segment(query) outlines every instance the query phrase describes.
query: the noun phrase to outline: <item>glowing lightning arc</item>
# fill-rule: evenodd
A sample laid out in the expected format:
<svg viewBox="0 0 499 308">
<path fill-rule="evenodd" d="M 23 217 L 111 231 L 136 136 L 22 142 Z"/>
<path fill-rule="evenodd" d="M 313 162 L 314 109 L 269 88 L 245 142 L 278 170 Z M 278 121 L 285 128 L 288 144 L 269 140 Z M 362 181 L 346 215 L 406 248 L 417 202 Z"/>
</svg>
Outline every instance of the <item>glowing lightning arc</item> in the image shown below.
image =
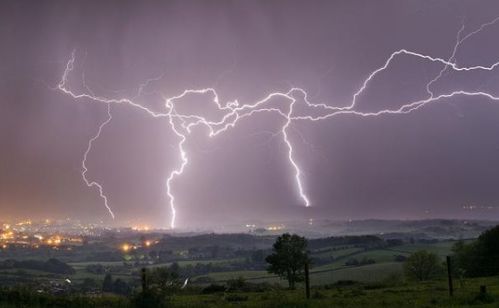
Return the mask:
<svg viewBox="0 0 499 308">
<path fill-rule="evenodd" d="M 287 146 L 288 152 L 288 159 L 294 171 L 296 185 L 300 196 L 307 208 L 312 203 L 304 190 L 302 180 L 302 172 L 294 157 L 294 148 L 287 132 L 293 121 L 319 121 L 346 114 L 364 117 L 378 116 L 392 114 L 407 114 L 440 100 L 457 96 L 481 96 L 493 101 L 499 101 L 499 98 L 487 92 L 457 90 L 447 93 L 436 95 L 431 88 L 433 84 L 439 80 L 447 69 L 459 72 L 480 71 L 492 71 L 499 66 L 499 61 L 489 66 L 478 65 L 466 67 L 458 66 L 455 61 L 457 50 L 469 38 L 499 21 L 498 17 L 460 38 L 465 26 L 458 31 L 455 44 L 448 60 L 403 49 L 397 50 L 390 55 L 382 66 L 372 71 L 362 83 L 360 88 L 353 94 L 352 101 L 344 107 L 337 107 L 322 103 L 318 104 L 309 102 L 306 91 L 300 88 L 292 88 L 287 93 L 273 92 L 262 99 L 252 103 L 241 105 L 238 101 L 228 102 L 224 106 L 220 104 L 217 92 L 212 88 L 184 90 L 180 95 L 169 97 L 163 96 L 166 112 L 160 113 L 132 101 L 140 95 L 149 81 L 158 81 L 161 77 L 148 80 L 145 84 L 140 85 L 138 94 L 132 99 L 110 99 L 97 96 L 85 86 L 88 92 L 77 94 L 67 87 L 68 74 L 74 69 L 75 57 L 75 51 L 67 63 L 61 79 L 56 89 L 75 99 L 85 99 L 95 102 L 107 104 L 108 116 L 106 120 L 100 124 L 98 131 L 89 141 L 82 162 L 82 176 L 85 183 L 88 187 L 97 187 L 106 207 L 110 214 L 114 219 L 114 214 L 110 207 L 102 185 L 95 181 L 90 181 L 86 176 L 88 170 L 86 165 L 87 157 L 92 148 L 93 142 L 97 140 L 105 126 L 111 122 L 111 104 L 125 104 L 138 109 L 155 118 L 167 118 L 174 134 L 179 137 L 178 148 L 181 162 L 178 167 L 171 171 L 166 181 L 166 187 L 171 213 L 170 228 L 175 228 L 176 213 L 175 200 L 171 185 L 174 180 L 183 173 L 189 161 L 184 146 L 193 128 L 199 125 L 205 125 L 209 131 L 209 137 L 214 137 L 236 126 L 239 121 L 259 113 L 266 112 L 275 113 L 286 119 L 279 132 Z M 357 100 L 364 92 L 372 80 L 380 73 L 387 69 L 394 59 L 403 55 L 414 57 L 430 62 L 444 65 L 438 74 L 426 84 L 426 91 L 430 97 L 405 103 L 396 109 L 386 109 L 370 112 L 363 112 L 355 110 L 357 106 Z M 186 114 L 178 113 L 175 108 L 175 102 L 184 98 L 189 94 L 213 94 L 213 102 L 218 110 L 225 113 L 220 121 L 211 121 L 204 117 L 194 114 Z M 326 111 L 321 115 L 294 115 L 297 99 L 293 93 L 302 93 L 304 106 L 316 111 L 321 110 Z M 264 106 L 278 96 L 285 99 L 289 102 L 287 112 L 277 108 Z"/>
<path fill-rule="evenodd" d="M 175 126 L 171 113 L 174 111 L 173 106 L 169 106 L 170 108 L 170 113 L 169 122 L 172 129 L 177 136 L 181 139 L 178 145 L 178 149 L 180 153 L 181 160 L 181 164 L 179 168 L 172 171 L 168 177 L 166 182 L 167 192 L 170 202 L 170 207 L 172 215 L 171 214 L 170 228 L 173 229 L 175 228 L 176 211 L 174 203 L 175 198 L 172 192 L 171 184 L 174 178 L 182 174 L 186 165 L 188 164 L 188 158 L 183 146 L 187 139 L 185 135 L 179 132 Z"/>
<path fill-rule="evenodd" d="M 99 192 L 100 197 L 103 199 L 106 208 L 113 219 L 115 219 L 115 216 L 108 203 L 108 197 L 104 194 L 102 185 L 95 181 L 89 181 L 86 175 L 88 171 L 88 169 L 86 165 L 87 157 L 92 147 L 94 141 L 99 138 L 102 131 L 107 124 L 111 122 L 112 118 L 111 111 L 111 106 L 109 103 L 107 106 L 107 114 L 108 116 L 105 121 L 101 123 L 96 134 L 89 140 L 88 145 L 83 157 L 82 164 L 82 177 L 85 183 L 89 187 L 97 187 Z"/>
<path fill-rule="evenodd" d="M 301 171 L 293 157 L 293 148 L 291 143 L 289 139 L 287 130 L 291 123 L 291 116 L 293 112 L 293 107 L 297 100 L 293 99 L 289 106 L 289 112 L 286 118 L 286 122 L 282 129 L 283 138 L 288 148 L 288 158 L 294 169 L 295 173 L 295 179 L 299 194 L 304 203 L 306 207 L 310 207 L 310 202 L 308 197 L 304 192 L 302 183 L 301 178 Z"/>
</svg>

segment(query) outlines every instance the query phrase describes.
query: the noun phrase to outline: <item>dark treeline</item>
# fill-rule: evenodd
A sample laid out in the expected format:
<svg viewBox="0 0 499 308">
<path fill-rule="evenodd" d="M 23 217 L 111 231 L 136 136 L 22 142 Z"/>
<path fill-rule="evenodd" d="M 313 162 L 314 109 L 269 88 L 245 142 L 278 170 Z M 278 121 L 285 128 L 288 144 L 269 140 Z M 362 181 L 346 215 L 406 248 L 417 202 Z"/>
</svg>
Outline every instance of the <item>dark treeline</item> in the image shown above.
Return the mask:
<svg viewBox="0 0 499 308">
<path fill-rule="evenodd" d="M 236 249 L 246 249 L 251 248 L 253 249 L 270 247 L 275 239 L 275 236 L 258 236 L 247 234 L 206 234 L 190 236 L 177 236 L 165 235 L 158 244 L 159 248 L 179 249 L 202 248 L 208 246 L 230 247 Z"/>
<path fill-rule="evenodd" d="M 316 239 L 312 239 L 308 241 L 308 248 L 311 250 L 315 250 L 327 247 L 344 245 L 348 245 L 355 246 L 357 245 L 368 248 L 382 247 L 387 243 L 382 239 L 376 236 L 370 235 L 362 235 L 360 236 L 349 236 L 331 237 Z"/>
<path fill-rule="evenodd" d="M 470 277 L 494 276 L 499 274 L 499 225 L 482 233 L 476 241 L 467 244 L 461 240 L 453 246 L 454 253 L 455 268 L 459 275 Z"/>
<path fill-rule="evenodd" d="M 43 271 L 51 273 L 62 274 L 74 274 L 75 270 L 67 264 L 57 259 L 52 258 L 46 261 L 32 260 L 25 260 L 19 261 L 11 259 L 6 260 L 0 262 L 0 269 L 27 269 Z"/>
</svg>

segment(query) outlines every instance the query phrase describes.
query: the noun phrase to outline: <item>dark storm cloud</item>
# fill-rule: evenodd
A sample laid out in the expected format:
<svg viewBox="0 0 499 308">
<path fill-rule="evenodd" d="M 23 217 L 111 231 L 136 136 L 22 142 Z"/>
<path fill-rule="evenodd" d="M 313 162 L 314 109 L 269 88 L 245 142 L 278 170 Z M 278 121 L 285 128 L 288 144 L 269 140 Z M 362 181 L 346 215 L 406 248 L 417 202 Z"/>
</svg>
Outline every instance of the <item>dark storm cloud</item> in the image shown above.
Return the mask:
<svg viewBox="0 0 499 308">
<path fill-rule="evenodd" d="M 237 99 L 243 103 L 259 99 L 275 90 L 286 91 L 291 86 L 299 86 L 309 91 L 312 100 L 339 106 L 347 105 L 368 74 L 383 63 L 392 51 L 404 48 L 444 58 L 450 55 L 456 34 L 464 20 L 468 30 L 499 16 L 499 5 L 494 1 L 151 1 L 3 1 L 0 7 L 0 216 L 67 216 L 99 219 L 108 217 L 96 191 L 85 187 L 80 177 L 81 159 L 87 143 L 105 117 L 105 106 L 87 101 L 75 101 L 49 88 L 56 85 L 72 50 L 76 49 L 77 68 L 71 77 L 70 86 L 81 92 L 83 74 L 89 87 L 101 96 L 132 96 L 146 79 L 163 75 L 151 84 L 151 88 L 173 96 L 186 88 L 216 87 L 224 101 Z M 494 184 L 499 182 L 499 107 L 482 98 L 460 98 L 440 102 L 410 115 L 363 119 L 353 116 L 343 116 L 318 123 L 296 122 L 291 131 L 297 159 L 303 171 L 304 186 L 314 206 L 308 211 L 303 210 L 286 156 L 286 148 L 279 137 L 269 139 L 268 131 L 276 131 L 283 120 L 275 115 L 257 115 L 215 139 L 208 139 L 203 129 L 197 130 L 186 145 L 191 163 L 173 185 L 178 204 L 178 226 L 188 227 L 231 220 L 292 218 L 301 215 L 335 218 L 356 217 L 420 218 L 428 208 L 433 216 L 460 216 L 462 204 L 499 205 L 499 191 Z M 178 140 L 164 120 L 154 119 L 127 106 L 113 106 L 113 120 L 96 143 L 89 157 L 89 176 L 103 183 L 119 222 L 134 218 L 165 225 L 170 215 L 165 192 L 165 177 L 180 161 L 175 147 Z M 425 95 L 424 85 L 442 67 L 401 56 L 390 68 L 372 83 L 359 102 L 361 110 L 380 110 Z M 456 56 L 461 65 L 489 65 L 498 59 L 497 24 L 465 43 Z M 437 92 L 457 88 L 474 89 L 478 87 L 497 94 L 497 73 L 472 73 L 447 75 L 436 87 Z M 151 93 L 138 101 L 157 110 L 162 108 L 161 98 Z"/>
</svg>

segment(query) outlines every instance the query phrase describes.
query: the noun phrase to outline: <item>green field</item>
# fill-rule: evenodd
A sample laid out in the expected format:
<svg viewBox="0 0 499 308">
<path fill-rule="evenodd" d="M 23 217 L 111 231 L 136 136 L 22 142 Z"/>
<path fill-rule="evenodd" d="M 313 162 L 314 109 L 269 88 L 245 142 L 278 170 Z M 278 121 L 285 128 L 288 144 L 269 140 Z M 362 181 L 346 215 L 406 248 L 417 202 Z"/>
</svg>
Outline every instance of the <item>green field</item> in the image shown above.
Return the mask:
<svg viewBox="0 0 499 308">
<path fill-rule="evenodd" d="M 124 264 L 124 261 L 95 261 L 93 262 L 73 262 L 67 263 L 70 265 L 75 268 L 83 268 L 89 265 L 97 265 L 99 264 L 105 266 L 119 266 Z"/>
<path fill-rule="evenodd" d="M 322 285 L 334 283 L 340 280 L 353 280 L 361 282 L 373 282 L 382 281 L 388 277 L 395 274 L 402 275 L 402 263 L 388 262 L 386 263 L 374 264 L 356 267 L 345 267 L 328 269 L 324 270 L 322 266 L 320 269 L 311 269 L 310 276 L 311 285 Z M 287 282 L 273 275 L 268 274 L 266 271 L 235 271 L 231 272 L 219 272 L 197 277 L 208 277 L 212 279 L 214 283 L 223 283 L 230 279 L 235 279 L 239 277 L 243 277 L 248 281 L 256 283 L 264 282 L 271 283 L 277 283 L 283 286 L 287 286 Z"/>
<path fill-rule="evenodd" d="M 180 290 L 170 297 L 166 307 L 201 307 L 205 308 L 224 307 L 270 308 L 289 307 L 368 307 L 372 308 L 383 307 L 499 307 L 499 277 L 495 277 L 467 279 L 463 281 L 456 281 L 454 296 L 450 298 L 445 280 L 438 280 L 421 283 L 388 280 L 383 283 L 360 283 L 338 284 L 312 288 L 310 300 L 305 299 L 305 293 L 302 285 L 298 285 L 296 290 L 269 288 L 260 292 L 219 292 L 208 294 L 192 294 L 193 290 Z M 42 301 L 44 307 L 52 307 L 51 303 L 58 307 L 98 307 L 107 308 L 118 307 L 122 308 L 133 307 L 129 298 L 107 294 L 89 297 L 43 297 L 36 293 L 26 294 L 23 305 L 19 305 L 19 301 L 14 292 L 7 296 L 0 296 L 0 307 L 42 307 Z M 479 290 L 482 285 L 487 287 L 487 294 L 480 294 Z"/>
<path fill-rule="evenodd" d="M 341 249 L 337 250 L 331 250 L 323 252 L 314 253 L 313 255 L 316 257 L 324 258 L 328 257 L 341 258 L 364 250 L 361 248 L 350 247 L 350 248 Z"/>
<path fill-rule="evenodd" d="M 182 267 L 182 266 L 186 266 L 190 265 L 194 266 L 197 264 L 227 264 L 235 262 L 242 262 L 243 260 L 239 258 L 233 258 L 231 259 L 222 259 L 200 260 L 184 260 L 176 261 L 177 264 Z M 164 263 L 152 264 L 145 267 L 151 268 L 156 267 L 166 266 L 169 266 L 173 264 L 173 262 L 166 262 L 168 263 Z"/>
<path fill-rule="evenodd" d="M 447 255 L 451 254 L 451 249 L 456 241 L 445 241 L 432 244 L 410 244 L 398 246 L 392 248 L 365 250 L 360 248 L 348 247 L 344 249 L 322 251 L 316 254 L 312 254 L 313 258 L 319 256 L 323 258 L 332 255 L 336 259 L 327 264 L 313 267 L 311 267 L 311 285 L 322 285 L 334 283 L 340 280 L 353 280 L 363 282 L 374 282 L 381 281 L 393 275 L 402 275 L 402 263 L 393 261 L 396 255 L 408 256 L 414 252 L 423 249 L 434 252 L 439 255 L 442 259 Z M 286 282 L 273 275 L 268 274 L 266 271 L 234 271 L 230 272 L 217 272 L 195 277 L 193 277 L 193 281 L 201 277 L 209 277 L 212 282 L 223 283 L 230 279 L 242 277 L 251 282 L 259 282 L 278 283 L 282 285 L 286 285 Z M 374 260 L 377 263 L 367 265 L 352 267 L 345 266 L 345 262 L 350 258 L 355 258 L 358 260 L 365 258 Z"/>
<path fill-rule="evenodd" d="M 410 254 L 418 250 L 426 250 L 435 253 L 441 257 L 445 257 L 446 255 L 450 255 L 452 247 L 457 241 L 444 241 L 431 244 L 408 244 L 400 246 L 395 247 L 391 250 L 397 253 L 404 254 Z"/>
<path fill-rule="evenodd" d="M 223 293 L 208 295 L 176 295 L 172 303 L 176 307 L 305 307 L 471 307 L 498 307 L 499 299 L 499 277 L 486 278 L 468 279 L 461 283 L 457 283 L 454 296 L 451 298 L 448 294 L 446 281 L 442 280 L 423 283 L 402 283 L 390 286 L 375 284 L 356 284 L 345 286 L 336 286 L 325 288 L 314 288 L 311 293 L 313 297 L 309 300 L 304 299 L 304 290 L 300 289 L 294 291 L 282 290 L 271 291 L 260 293 Z M 487 285 L 488 296 L 479 296 L 480 285 Z"/>
</svg>

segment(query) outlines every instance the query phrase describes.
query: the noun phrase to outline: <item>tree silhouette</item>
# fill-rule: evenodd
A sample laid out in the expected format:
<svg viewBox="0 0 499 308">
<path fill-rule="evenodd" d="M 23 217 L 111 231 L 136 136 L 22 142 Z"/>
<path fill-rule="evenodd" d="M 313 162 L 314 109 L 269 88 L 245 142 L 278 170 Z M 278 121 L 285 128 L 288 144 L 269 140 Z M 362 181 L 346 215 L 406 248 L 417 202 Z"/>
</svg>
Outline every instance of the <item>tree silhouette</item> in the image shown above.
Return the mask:
<svg viewBox="0 0 499 308">
<path fill-rule="evenodd" d="M 107 273 L 105 276 L 103 283 L 102 290 L 104 292 L 112 292 L 113 290 L 113 280 L 111 274 Z"/>
<path fill-rule="evenodd" d="M 436 254 L 429 252 L 425 250 L 421 250 L 414 253 L 408 257 L 404 265 L 404 269 L 406 273 L 406 275 L 410 277 L 419 281 L 424 281 L 433 278 L 438 275 L 441 271 L 441 267 L 440 263 L 439 258 Z"/>
<path fill-rule="evenodd" d="M 273 245 L 273 253 L 265 258 L 270 265 L 267 270 L 270 273 L 276 274 L 282 278 L 288 280 L 289 286 L 290 289 L 294 289 L 296 282 L 304 281 L 304 269 L 305 263 L 309 261 L 307 253 L 307 241 L 306 239 L 295 234 L 291 235 L 287 233 L 278 237 L 276 241 Z"/>
</svg>

